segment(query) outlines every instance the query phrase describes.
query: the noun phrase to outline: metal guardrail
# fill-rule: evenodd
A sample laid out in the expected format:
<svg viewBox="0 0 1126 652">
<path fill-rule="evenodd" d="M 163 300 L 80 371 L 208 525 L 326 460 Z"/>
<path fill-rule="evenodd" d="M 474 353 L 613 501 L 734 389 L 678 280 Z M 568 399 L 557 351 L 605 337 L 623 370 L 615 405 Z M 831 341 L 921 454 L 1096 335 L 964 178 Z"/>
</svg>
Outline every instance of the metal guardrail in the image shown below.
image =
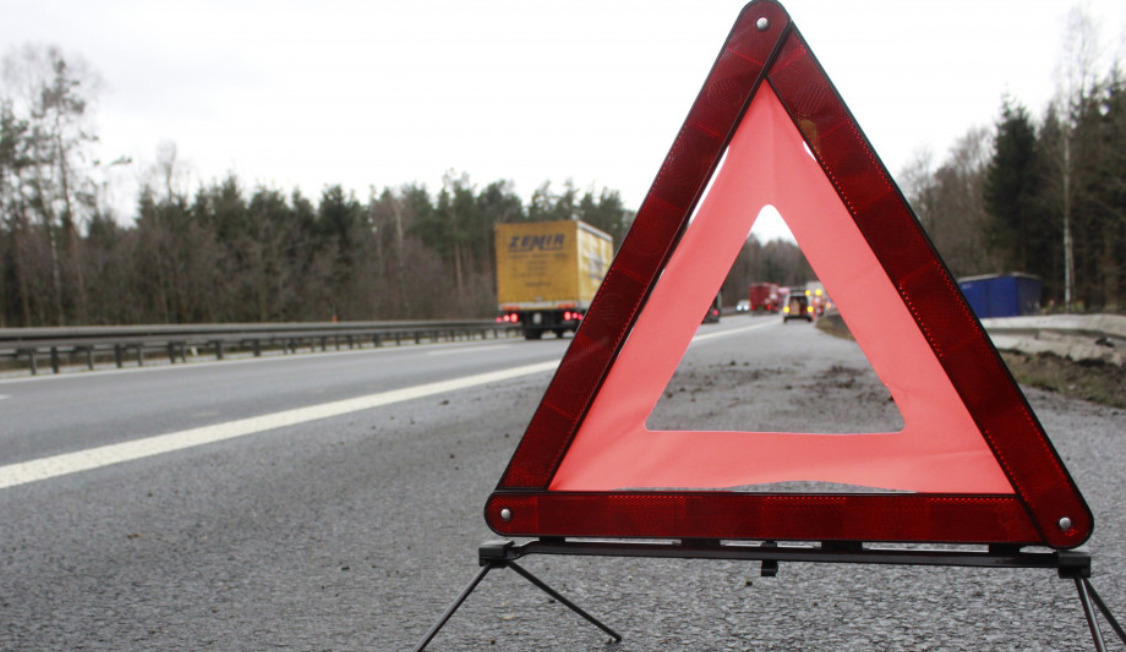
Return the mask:
<svg viewBox="0 0 1126 652">
<path fill-rule="evenodd" d="M 1107 314 L 1077 315 L 1073 314 L 1044 315 L 992 318 L 981 320 L 986 329 L 992 332 L 1033 335 L 1046 332 L 1098 338 L 1107 337 L 1126 341 L 1126 316 Z"/>
<path fill-rule="evenodd" d="M 489 320 L 463 320 L 459 321 L 392 321 L 376 322 L 136 326 L 0 329 L 0 360 L 7 358 L 18 368 L 26 365 L 32 375 L 38 373 L 41 356 L 45 356 L 53 372 L 58 374 L 64 364 L 81 364 L 93 370 L 97 358 L 111 358 L 118 369 L 130 360 L 143 367 L 147 355 L 166 355 L 170 363 L 186 362 L 188 351 L 211 351 L 219 361 L 231 350 L 248 351 L 257 358 L 265 350 L 279 349 L 288 354 L 303 349 L 351 348 L 432 341 L 508 337 L 518 333 L 516 328 Z M 1126 316 L 1101 314 L 1093 315 L 1051 315 L 982 319 L 983 324 L 997 348 L 1031 353 L 1049 352 L 1076 360 L 1100 359 L 1119 365 L 1126 364 Z"/>
<path fill-rule="evenodd" d="M 1088 360 L 1100 360 L 1118 365 L 1126 364 L 1126 316 L 1106 314 L 1080 315 L 1066 314 L 981 319 L 982 324 L 998 349 L 1018 351 L 1029 354 L 1050 353 L 1077 361 Z"/>
<path fill-rule="evenodd" d="M 1107 314 L 1079 315 L 1068 314 L 1026 316 L 980 319 L 982 324 L 997 350 L 1016 351 L 1028 354 L 1050 353 L 1076 361 L 1099 360 L 1120 366 L 1126 364 L 1126 316 Z M 847 331 L 847 327 L 834 309 L 821 318 L 831 324 L 833 328 Z"/>
<path fill-rule="evenodd" d="M 321 350 L 393 344 L 465 340 L 513 335 L 512 326 L 499 324 L 492 320 L 461 320 L 457 321 L 396 321 L 374 322 L 196 325 L 158 325 L 140 326 L 0 329 L 0 358 L 8 357 L 18 368 L 25 364 L 32 375 L 39 373 L 40 356 L 46 356 L 53 372 L 58 374 L 64 364 L 82 364 L 93 370 L 97 359 L 112 356 L 115 366 L 121 369 L 130 358 L 143 367 L 147 355 L 166 355 L 171 364 L 187 361 L 188 351 L 211 350 L 218 361 L 232 350 L 247 351 L 258 358 L 264 350 L 280 349 L 283 353 L 296 353 L 299 349 Z"/>
</svg>

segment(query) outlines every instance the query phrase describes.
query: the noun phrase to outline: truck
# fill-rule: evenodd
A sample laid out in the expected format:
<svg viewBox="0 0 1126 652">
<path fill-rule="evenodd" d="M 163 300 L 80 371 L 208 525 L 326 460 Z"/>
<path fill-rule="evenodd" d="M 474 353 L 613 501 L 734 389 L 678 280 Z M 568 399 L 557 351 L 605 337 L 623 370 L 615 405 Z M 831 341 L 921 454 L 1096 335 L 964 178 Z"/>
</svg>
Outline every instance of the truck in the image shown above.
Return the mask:
<svg viewBox="0 0 1126 652">
<path fill-rule="evenodd" d="M 710 305 L 701 323 L 717 323 L 720 321 L 722 310 L 722 302 L 721 297 L 718 293 L 717 295 Z"/>
<path fill-rule="evenodd" d="M 806 282 L 805 293 L 809 298 L 810 304 L 813 308 L 815 315 L 820 316 L 832 307 L 832 302 L 825 291 L 822 283 L 818 281 Z"/>
<path fill-rule="evenodd" d="M 777 312 L 781 306 L 780 286 L 776 283 L 766 282 L 753 283 L 749 287 L 749 310 L 752 312 L 760 311 Z"/>
<path fill-rule="evenodd" d="M 1001 317 L 1022 316 L 1039 314 L 1044 282 L 1039 277 L 1024 273 L 1015 272 L 1006 274 L 996 274 L 958 278 L 958 285 L 978 319 Z"/>
<path fill-rule="evenodd" d="M 561 221 L 497 223 L 495 233 L 498 315 L 496 321 L 519 326 L 526 340 L 538 340 L 549 330 L 559 337 L 577 330 L 608 270 L 613 257 L 613 241 L 610 235 L 578 220 Z"/>
</svg>

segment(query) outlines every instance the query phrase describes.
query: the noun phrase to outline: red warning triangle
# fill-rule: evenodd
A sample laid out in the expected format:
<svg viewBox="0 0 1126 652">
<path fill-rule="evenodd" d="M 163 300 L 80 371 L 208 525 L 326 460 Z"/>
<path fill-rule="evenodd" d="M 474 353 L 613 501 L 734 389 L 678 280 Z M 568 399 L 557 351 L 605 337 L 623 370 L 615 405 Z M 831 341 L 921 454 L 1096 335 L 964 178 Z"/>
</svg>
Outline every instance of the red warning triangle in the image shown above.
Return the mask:
<svg viewBox="0 0 1126 652">
<path fill-rule="evenodd" d="M 742 11 L 603 283 L 485 511 L 488 526 L 504 536 L 535 536 L 888 541 L 1036 544 L 1068 549 L 1084 542 L 1093 531 L 1093 517 L 1048 438 L 902 196 L 784 10 L 771 0 L 756 0 Z M 902 413 L 905 428 L 895 433 L 827 434 L 648 430 L 645 425 L 759 213 L 769 205 L 783 216 L 817 275 Z M 843 483 L 885 490 L 861 493 L 770 493 L 733 491 L 735 487 L 795 480 Z"/>
</svg>

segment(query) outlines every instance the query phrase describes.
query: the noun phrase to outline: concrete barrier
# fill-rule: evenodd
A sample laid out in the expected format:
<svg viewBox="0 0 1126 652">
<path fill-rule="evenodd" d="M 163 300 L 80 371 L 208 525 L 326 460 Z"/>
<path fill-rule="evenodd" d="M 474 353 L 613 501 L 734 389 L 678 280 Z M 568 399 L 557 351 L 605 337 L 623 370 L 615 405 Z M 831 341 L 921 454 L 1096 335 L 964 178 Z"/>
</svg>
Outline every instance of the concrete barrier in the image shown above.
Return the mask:
<svg viewBox="0 0 1126 652">
<path fill-rule="evenodd" d="M 997 350 L 1021 352 L 1032 355 L 1043 353 L 1050 353 L 1076 361 L 1099 360 L 1120 366 L 1126 363 L 1126 316 L 1106 314 L 1081 315 L 1062 314 L 982 319 L 982 323 Z M 834 309 L 819 319 L 819 327 L 831 332 L 847 333 L 847 327 Z"/>
<path fill-rule="evenodd" d="M 1016 351 L 1028 354 L 1051 353 L 1076 361 L 1099 360 L 1117 365 L 1126 364 L 1126 316 L 1105 314 L 1083 315 L 1062 314 L 983 319 L 982 323 L 998 350 Z"/>
</svg>

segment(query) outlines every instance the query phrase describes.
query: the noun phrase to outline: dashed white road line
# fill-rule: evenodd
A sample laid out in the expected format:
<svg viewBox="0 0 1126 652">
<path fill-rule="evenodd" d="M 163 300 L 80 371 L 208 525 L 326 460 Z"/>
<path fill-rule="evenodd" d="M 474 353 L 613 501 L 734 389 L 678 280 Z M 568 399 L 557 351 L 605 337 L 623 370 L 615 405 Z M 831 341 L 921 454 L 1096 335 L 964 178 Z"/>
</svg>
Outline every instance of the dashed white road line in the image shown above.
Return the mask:
<svg viewBox="0 0 1126 652">
<path fill-rule="evenodd" d="M 497 345 L 484 345 L 461 348 L 453 349 L 435 350 L 425 351 L 423 355 L 430 356 L 438 356 L 459 355 L 469 353 L 478 353 L 484 350 L 491 351 L 495 351 L 513 346 L 510 344 L 499 344 Z"/>
<path fill-rule="evenodd" d="M 719 338 L 742 334 L 746 332 L 773 325 L 777 322 L 773 321 L 763 322 L 716 332 L 706 333 L 697 333 L 690 344 L 694 344 L 714 339 Z"/>
<path fill-rule="evenodd" d="M 479 374 L 301 408 L 139 439 L 0 467 L 0 489 L 11 487 L 175 451 L 181 450 L 373 408 L 554 370 L 559 364 L 558 360 L 545 362 Z"/>
</svg>

